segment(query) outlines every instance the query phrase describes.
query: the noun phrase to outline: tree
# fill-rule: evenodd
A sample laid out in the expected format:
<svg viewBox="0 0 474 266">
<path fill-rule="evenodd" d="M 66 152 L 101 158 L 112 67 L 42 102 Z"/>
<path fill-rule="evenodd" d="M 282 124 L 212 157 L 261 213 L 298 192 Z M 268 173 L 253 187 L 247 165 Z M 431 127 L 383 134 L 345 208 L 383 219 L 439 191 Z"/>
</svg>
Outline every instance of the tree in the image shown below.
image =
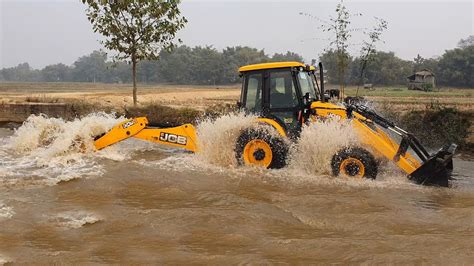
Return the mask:
<svg viewBox="0 0 474 266">
<path fill-rule="evenodd" d="M 174 39 L 178 31 L 183 28 L 187 20 L 182 16 L 178 7 L 180 0 L 156 1 L 151 0 L 137 1 L 113 0 L 108 1 L 96 0 L 80 0 L 87 5 L 87 16 L 93 27 L 94 32 L 98 32 L 105 37 L 103 44 L 107 49 L 116 51 L 118 54 L 114 57 L 118 60 L 129 60 L 132 65 L 133 95 L 133 104 L 137 105 L 137 74 L 136 76 L 137 65 L 140 61 L 148 59 L 158 59 L 160 50 L 171 50 L 175 45 Z"/>
<path fill-rule="evenodd" d="M 324 64 L 324 68 L 328 73 L 328 81 L 332 84 L 336 84 L 349 83 L 351 75 L 346 75 L 346 73 L 350 73 L 353 68 L 352 57 L 348 54 L 345 55 L 347 66 L 344 72 L 339 71 L 340 66 L 339 63 L 339 59 L 338 52 L 333 49 L 329 49 L 319 56 L 319 60 Z"/>
<path fill-rule="evenodd" d="M 86 82 L 100 82 L 105 81 L 105 76 L 107 56 L 106 52 L 100 51 L 93 51 L 91 54 L 81 57 L 73 63 L 74 69 L 72 70 L 73 80 L 77 81 Z"/>
<path fill-rule="evenodd" d="M 9 81 L 27 81 L 31 82 L 36 81 L 41 81 L 41 75 L 39 71 L 39 70 L 32 69 L 28 63 L 21 63 L 15 67 L 1 69 L 1 76 L 2 74 L 4 80 Z"/>
<path fill-rule="evenodd" d="M 329 51 L 325 50 L 330 59 L 335 55 L 337 67 L 337 74 L 333 73 L 329 74 L 337 77 L 339 82 L 342 98 L 344 98 L 344 89 L 347 78 L 347 73 L 350 73 L 350 66 L 354 71 L 354 67 L 350 65 L 352 60 L 348 51 L 349 46 L 353 45 L 350 41 L 352 37 L 352 33 L 364 30 L 364 34 L 368 36 L 368 40 L 364 40 L 362 44 L 361 54 L 358 59 L 359 65 L 359 83 L 363 80 L 365 71 L 372 55 L 375 53 L 376 43 L 380 41 L 380 37 L 382 33 L 387 27 L 387 23 L 384 19 L 375 18 L 378 22 L 371 31 L 365 32 L 365 28 L 358 28 L 350 27 L 353 17 L 362 16 L 362 13 L 353 13 L 351 14 L 344 4 L 343 0 L 340 0 L 336 7 L 336 17 L 330 16 L 328 20 L 324 20 L 306 13 L 302 12 L 300 14 L 317 20 L 322 23 L 319 28 L 324 32 L 327 32 L 332 34 L 329 39 Z M 351 74 L 355 73 L 353 70 Z"/>
<path fill-rule="evenodd" d="M 438 71 L 438 59 L 434 58 L 428 58 L 430 59 L 424 58 L 422 57 L 418 54 L 416 58 L 414 58 L 413 62 L 413 72 L 422 71 L 420 70 L 426 69 L 431 71 L 436 74 Z"/>
<path fill-rule="evenodd" d="M 287 51 L 286 54 L 281 53 L 276 53 L 272 56 L 271 61 L 277 62 L 290 61 L 303 62 L 304 60 L 302 56 L 298 54 L 293 52 Z"/>
<path fill-rule="evenodd" d="M 461 48 L 466 48 L 466 47 L 474 45 L 474 35 L 471 35 L 469 36 L 465 39 L 461 39 L 458 43 L 458 47 Z"/>
<path fill-rule="evenodd" d="M 71 68 L 65 65 L 66 64 L 58 63 L 60 64 L 49 65 L 45 67 L 41 70 L 42 78 L 43 81 L 50 82 L 61 82 L 68 81 L 69 79 Z"/>
<path fill-rule="evenodd" d="M 387 29 L 387 21 L 379 18 L 374 18 L 377 20 L 377 24 L 373 27 L 371 31 L 367 32 L 363 32 L 368 36 L 369 40 L 364 40 L 362 46 L 359 59 L 360 63 L 359 68 L 360 66 L 360 72 L 357 89 L 356 96 L 358 95 L 359 87 L 363 84 L 365 71 L 369 63 L 373 58 L 376 51 L 376 44 L 381 40 L 381 36 L 384 30 Z"/>
<path fill-rule="evenodd" d="M 237 69 L 242 66 L 250 64 L 269 62 L 270 58 L 265 54 L 264 50 L 253 48 L 246 46 L 238 46 L 234 47 L 228 47 L 223 50 L 223 61 L 226 62 L 223 67 L 222 72 L 227 83 L 235 83 L 239 81 L 239 78 Z"/>
<path fill-rule="evenodd" d="M 413 66 L 411 61 L 406 61 L 399 58 L 392 52 L 379 52 L 374 53 L 371 64 L 367 66 L 366 72 L 365 76 L 374 84 L 389 85 L 395 85 L 404 84 L 406 81 L 406 77 L 412 73 Z"/>
<path fill-rule="evenodd" d="M 333 36 L 329 45 L 333 48 L 336 55 L 337 61 L 337 68 L 340 88 L 342 95 L 342 99 L 344 96 L 345 76 L 349 62 L 350 57 L 348 52 L 349 42 L 348 42 L 351 37 L 351 32 L 355 30 L 348 27 L 351 22 L 350 20 L 352 16 L 344 5 L 343 0 L 341 0 L 336 7 L 336 17 L 330 17 L 329 22 L 321 25 L 322 29 L 327 32 L 332 32 Z"/>
<path fill-rule="evenodd" d="M 470 87 L 474 86 L 474 45 L 471 45 L 464 48 L 458 48 L 451 50 L 447 50 L 442 56 L 439 61 L 438 66 L 440 70 L 438 74 L 438 79 L 441 84 L 455 86 L 459 86 Z"/>
</svg>

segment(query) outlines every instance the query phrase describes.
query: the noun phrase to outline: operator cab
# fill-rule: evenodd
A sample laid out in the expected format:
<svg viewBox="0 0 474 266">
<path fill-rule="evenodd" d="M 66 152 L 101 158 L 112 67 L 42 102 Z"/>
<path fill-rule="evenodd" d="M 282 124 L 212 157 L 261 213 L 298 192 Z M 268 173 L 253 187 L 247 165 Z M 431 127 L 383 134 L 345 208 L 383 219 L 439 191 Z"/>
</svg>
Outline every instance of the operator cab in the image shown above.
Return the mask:
<svg viewBox="0 0 474 266">
<path fill-rule="evenodd" d="M 296 62 L 277 62 L 273 63 L 267 63 L 250 65 L 239 68 L 239 72 L 243 78 L 240 106 L 249 112 L 256 113 L 264 117 L 272 118 L 279 122 L 287 131 L 291 135 L 298 134 L 301 128 L 302 122 L 301 116 L 302 111 L 310 105 L 312 101 L 318 100 L 319 93 L 316 88 L 317 82 L 314 74 L 315 68 Z"/>
</svg>

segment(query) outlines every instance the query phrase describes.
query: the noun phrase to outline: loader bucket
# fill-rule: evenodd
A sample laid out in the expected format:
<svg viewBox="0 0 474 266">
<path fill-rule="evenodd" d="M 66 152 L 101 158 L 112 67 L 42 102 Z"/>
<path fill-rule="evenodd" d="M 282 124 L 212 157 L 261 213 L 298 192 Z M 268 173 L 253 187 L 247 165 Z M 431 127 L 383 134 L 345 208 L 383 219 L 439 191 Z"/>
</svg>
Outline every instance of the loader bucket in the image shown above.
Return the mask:
<svg viewBox="0 0 474 266">
<path fill-rule="evenodd" d="M 425 161 L 423 165 L 421 166 L 408 176 L 408 178 L 418 184 L 430 186 L 434 186 L 449 187 L 449 181 L 453 167 L 452 157 L 453 157 L 457 144 L 452 144 L 444 147 Z"/>
</svg>

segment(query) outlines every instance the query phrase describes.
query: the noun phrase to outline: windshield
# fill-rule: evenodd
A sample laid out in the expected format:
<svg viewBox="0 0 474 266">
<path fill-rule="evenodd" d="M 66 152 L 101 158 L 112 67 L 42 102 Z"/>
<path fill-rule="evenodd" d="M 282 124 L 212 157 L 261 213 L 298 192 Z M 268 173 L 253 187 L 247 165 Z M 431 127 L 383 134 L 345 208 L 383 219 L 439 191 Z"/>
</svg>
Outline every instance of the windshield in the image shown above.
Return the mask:
<svg viewBox="0 0 474 266">
<path fill-rule="evenodd" d="M 303 96 L 307 93 L 309 93 L 309 94 L 312 99 L 316 99 L 316 94 L 313 81 L 312 82 L 311 78 L 307 72 L 303 71 L 302 71 L 298 73 L 298 80 L 301 87 L 301 91 Z"/>
</svg>

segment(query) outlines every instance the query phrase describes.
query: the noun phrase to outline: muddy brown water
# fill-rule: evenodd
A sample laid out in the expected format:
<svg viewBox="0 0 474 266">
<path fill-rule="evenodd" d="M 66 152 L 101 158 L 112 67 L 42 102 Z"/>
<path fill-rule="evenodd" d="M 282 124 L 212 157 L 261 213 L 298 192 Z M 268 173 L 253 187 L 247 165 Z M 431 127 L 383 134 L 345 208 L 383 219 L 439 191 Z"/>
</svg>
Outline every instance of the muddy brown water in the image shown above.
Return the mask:
<svg viewBox="0 0 474 266">
<path fill-rule="evenodd" d="M 51 166 L 52 159 L 41 161 L 37 154 L 27 158 L 6 147 L 14 131 L 0 129 L 0 233 L 0 263 L 27 264 L 113 263 L 222 264 L 327 263 L 474 264 L 474 165 L 472 161 L 455 158 L 456 180 L 451 188 L 428 188 L 412 184 L 396 171 L 383 175 L 380 180 L 370 181 L 336 180 L 328 176 L 310 175 L 284 170 L 268 170 L 219 166 L 201 162 L 192 154 L 131 141 L 120 145 L 131 152 L 110 156 L 93 156 L 79 159 L 72 157 Z"/>
</svg>

